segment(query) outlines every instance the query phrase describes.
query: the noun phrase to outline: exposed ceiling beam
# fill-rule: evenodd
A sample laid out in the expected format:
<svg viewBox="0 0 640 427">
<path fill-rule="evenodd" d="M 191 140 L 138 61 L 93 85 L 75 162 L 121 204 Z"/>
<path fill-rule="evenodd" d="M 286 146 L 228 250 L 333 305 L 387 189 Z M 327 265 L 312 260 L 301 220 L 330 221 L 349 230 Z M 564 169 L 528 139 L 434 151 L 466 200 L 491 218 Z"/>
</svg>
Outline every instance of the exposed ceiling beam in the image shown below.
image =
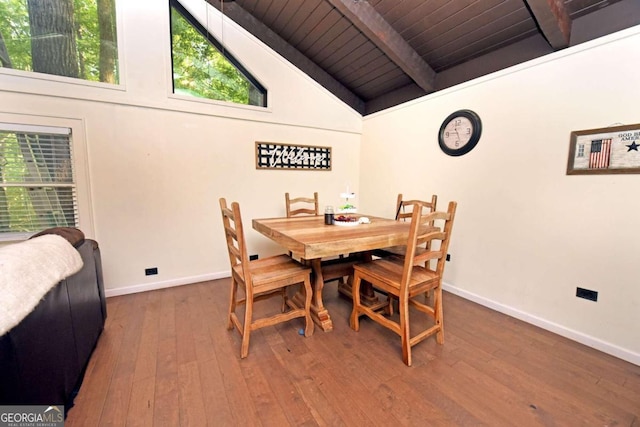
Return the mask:
<svg viewBox="0 0 640 427">
<path fill-rule="evenodd" d="M 365 114 L 365 102 L 303 54 L 254 17 L 239 5 L 234 2 L 228 2 L 224 0 L 224 15 L 232 19 L 232 20 L 287 60 L 360 114 Z M 205 0 L 210 4 L 217 9 L 221 10 L 221 0 Z"/>
<path fill-rule="evenodd" d="M 565 7 L 563 0 L 525 0 L 544 36 L 552 47 L 557 50 L 568 47 L 570 42 L 572 21 Z"/>
<path fill-rule="evenodd" d="M 355 0 L 326 0 L 349 20 L 367 37 L 393 61 L 421 88 L 427 92 L 434 91 L 435 72 L 406 41 L 391 26 L 367 1 Z"/>
</svg>

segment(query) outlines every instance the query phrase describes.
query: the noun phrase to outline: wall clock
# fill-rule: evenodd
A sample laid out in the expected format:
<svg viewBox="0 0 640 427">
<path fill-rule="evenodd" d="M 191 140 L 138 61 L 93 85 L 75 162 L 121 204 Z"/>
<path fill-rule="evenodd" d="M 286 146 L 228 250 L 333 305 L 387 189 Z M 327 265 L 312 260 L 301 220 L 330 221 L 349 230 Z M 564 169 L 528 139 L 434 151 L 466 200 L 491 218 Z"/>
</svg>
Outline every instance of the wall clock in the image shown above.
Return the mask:
<svg viewBox="0 0 640 427">
<path fill-rule="evenodd" d="M 470 110 L 459 110 L 449 115 L 443 122 L 440 128 L 439 133 L 438 140 L 440 148 L 447 154 L 451 156 L 459 156 L 467 153 L 475 147 L 480 138 L 482 130 L 482 126 L 480 118 L 476 113 Z"/>
</svg>

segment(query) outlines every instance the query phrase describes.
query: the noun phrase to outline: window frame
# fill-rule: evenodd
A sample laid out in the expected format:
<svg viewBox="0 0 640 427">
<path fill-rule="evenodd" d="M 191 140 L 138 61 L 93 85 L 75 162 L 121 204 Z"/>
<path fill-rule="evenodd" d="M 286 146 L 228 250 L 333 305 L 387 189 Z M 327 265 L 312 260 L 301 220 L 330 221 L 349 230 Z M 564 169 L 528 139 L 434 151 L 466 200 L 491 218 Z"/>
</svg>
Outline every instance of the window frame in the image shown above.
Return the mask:
<svg viewBox="0 0 640 427">
<path fill-rule="evenodd" d="M 75 207 L 77 211 L 77 227 L 88 237 L 94 236 L 94 226 L 90 190 L 89 174 L 84 121 L 76 119 L 64 119 L 52 117 L 26 115 L 22 114 L 0 113 L 0 124 L 14 125 L 18 128 L 23 127 L 34 127 L 43 130 L 49 128 L 70 129 L 70 145 L 73 176 L 73 184 L 75 188 Z M 28 239 L 38 231 L 31 232 L 12 232 L 0 233 L 0 246 L 5 243 L 9 243 Z"/>
<path fill-rule="evenodd" d="M 228 106 L 235 106 L 259 109 L 263 111 L 268 108 L 268 90 L 263 84 L 259 82 L 247 68 L 229 52 L 229 49 L 225 46 L 178 0 L 169 0 L 169 20 L 168 24 L 169 30 L 169 47 L 170 69 L 171 96 L 183 100 L 196 100 L 202 102 L 207 102 L 222 103 Z M 171 21 L 171 8 L 175 8 L 185 20 L 225 58 L 244 77 L 263 94 L 263 100 L 262 105 L 244 104 L 230 101 L 201 97 L 190 96 L 178 94 L 175 91 L 173 48 L 173 35 Z M 212 7 L 205 0 L 201 0 L 206 7 Z"/>
<path fill-rule="evenodd" d="M 105 82 L 95 81 L 78 78 L 25 70 L 10 68 L 0 67 L 0 74 L 36 80 L 42 80 L 52 82 L 107 89 L 125 90 L 126 86 L 125 81 L 126 72 L 124 47 L 124 26 L 123 22 L 124 18 L 121 3 L 127 0 L 115 0 L 116 40 L 118 50 L 117 54 L 118 68 L 118 83 L 113 84 Z M 24 93 L 29 93 L 29 90 L 25 90 Z M 35 93 L 41 93 L 36 91 Z"/>
</svg>

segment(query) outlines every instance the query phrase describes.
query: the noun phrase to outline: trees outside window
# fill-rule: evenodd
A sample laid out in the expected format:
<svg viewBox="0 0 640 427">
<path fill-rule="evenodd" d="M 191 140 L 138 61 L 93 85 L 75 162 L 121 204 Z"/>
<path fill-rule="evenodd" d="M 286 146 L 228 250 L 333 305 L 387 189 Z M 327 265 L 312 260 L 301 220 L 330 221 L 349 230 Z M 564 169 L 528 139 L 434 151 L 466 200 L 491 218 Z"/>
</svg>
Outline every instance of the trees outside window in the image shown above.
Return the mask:
<svg viewBox="0 0 640 427">
<path fill-rule="evenodd" d="M 266 90 L 235 58 L 225 51 L 223 46 L 176 0 L 171 0 L 171 33 L 173 76 L 173 87 L 174 93 L 184 95 L 256 106 L 266 106 Z"/>
<path fill-rule="evenodd" d="M 0 240 L 6 237 L 35 232 L 52 227 L 78 227 L 78 210 L 74 175 L 70 129 L 6 124 L 0 123 Z"/>
<path fill-rule="evenodd" d="M 10 68 L 114 84 L 118 84 L 118 75 L 115 0 L 1 0 L 0 5 L 0 67 Z"/>
</svg>

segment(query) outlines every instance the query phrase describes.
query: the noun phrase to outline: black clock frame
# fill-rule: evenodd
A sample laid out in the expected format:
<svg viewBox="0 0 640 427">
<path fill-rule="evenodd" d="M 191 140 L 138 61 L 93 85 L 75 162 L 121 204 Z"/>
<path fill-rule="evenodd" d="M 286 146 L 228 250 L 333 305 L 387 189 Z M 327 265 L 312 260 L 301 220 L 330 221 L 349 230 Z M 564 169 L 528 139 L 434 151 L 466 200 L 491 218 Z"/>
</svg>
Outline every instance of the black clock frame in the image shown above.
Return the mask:
<svg viewBox="0 0 640 427">
<path fill-rule="evenodd" d="M 482 125 L 481 120 L 478 114 L 471 110 L 466 109 L 464 110 L 459 110 L 449 115 L 443 122 L 440 128 L 438 136 L 438 143 L 443 152 L 451 156 L 460 156 L 465 154 L 472 150 L 477 144 L 480 138 L 482 131 Z M 456 117 L 464 117 L 470 120 L 474 129 L 468 142 L 462 147 L 457 149 L 453 149 L 447 146 L 444 142 L 444 134 L 446 126 Z"/>
</svg>

